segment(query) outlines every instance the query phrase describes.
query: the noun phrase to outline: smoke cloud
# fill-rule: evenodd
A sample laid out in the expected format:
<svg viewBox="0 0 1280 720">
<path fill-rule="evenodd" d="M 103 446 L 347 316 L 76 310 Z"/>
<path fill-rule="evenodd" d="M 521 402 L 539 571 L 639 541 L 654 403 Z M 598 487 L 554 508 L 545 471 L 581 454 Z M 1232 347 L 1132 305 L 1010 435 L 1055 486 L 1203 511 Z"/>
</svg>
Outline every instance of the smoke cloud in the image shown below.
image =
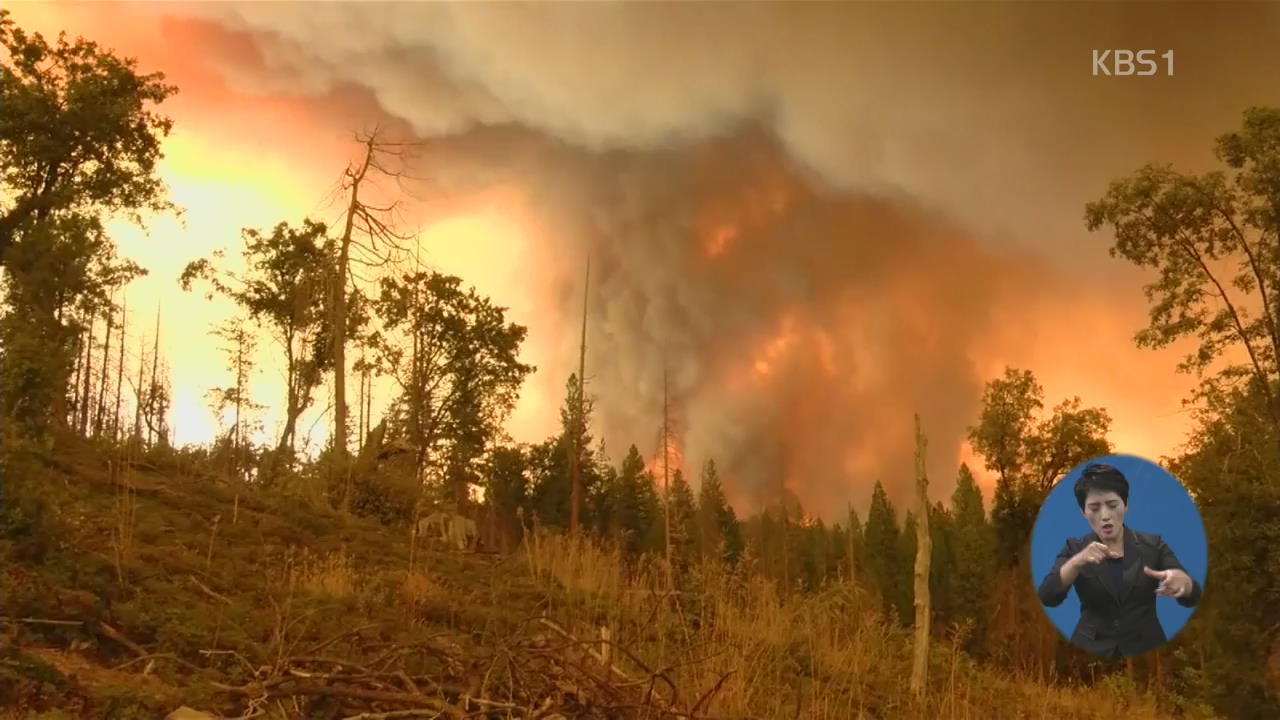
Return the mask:
<svg viewBox="0 0 1280 720">
<path fill-rule="evenodd" d="M 242 3 L 165 6 L 164 12 L 211 21 L 252 36 L 256 57 L 215 57 L 223 74 L 247 92 L 319 95 L 355 85 L 368 89 L 382 109 L 431 141 L 423 164 L 460 191 L 516 184 L 540 243 L 527 267 L 556 331 L 538 379 L 556 397 L 575 361 L 583 266 L 592 261 L 588 365 L 601 433 L 615 458 L 632 442 L 650 452 L 660 423 L 664 367 L 689 469 L 714 456 L 740 509 L 751 509 L 785 485 L 816 515 L 838 516 L 856 486 L 860 506 L 870 480 L 884 480 L 894 500 L 903 501 L 911 466 L 912 412 L 922 413 L 931 442 L 935 496 L 949 492 L 960 444 L 994 360 L 1029 339 L 1047 299 L 1076 287 L 1068 262 L 1081 258 L 1080 208 L 1113 177 L 1148 159 L 1205 161 L 1185 148 L 1229 128 L 1243 105 L 1271 100 L 1265 77 L 1245 71 L 1280 54 L 1262 39 L 1275 36 L 1280 10 L 1261 5 L 1214 7 L 1215 27 L 1233 28 L 1229 46 L 1210 34 L 1192 6 L 1156 18 L 1150 6 L 1116 6 L 1077 13 L 1061 5 L 851 5 L 812 3 L 315 4 Z M 1091 47 L 1176 47 L 1180 75 L 1124 85 L 1089 76 Z M 1188 107 L 1189 97 L 1233 77 L 1225 107 Z M 1097 275 L 1105 282 L 1126 272 L 1112 268 Z"/>
</svg>

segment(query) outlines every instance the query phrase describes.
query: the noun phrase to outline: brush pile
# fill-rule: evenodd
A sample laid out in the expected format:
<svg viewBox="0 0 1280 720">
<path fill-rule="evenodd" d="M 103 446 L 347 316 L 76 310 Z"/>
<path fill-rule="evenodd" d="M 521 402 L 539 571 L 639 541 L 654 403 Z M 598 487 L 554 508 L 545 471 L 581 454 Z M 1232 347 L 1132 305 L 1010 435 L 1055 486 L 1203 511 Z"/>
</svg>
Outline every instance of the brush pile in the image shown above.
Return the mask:
<svg viewBox="0 0 1280 720">
<path fill-rule="evenodd" d="M 212 684 L 232 701 L 243 719 L 272 712 L 290 717 L 374 720 L 397 718 L 522 718 L 550 720 L 557 718 L 710 718 L 702 713 L 729 674 L 696 697 L 684 698 L 662 669 L 648 669 L 633 655 L 610 641 L 605 631 L 599 639 L 579 640 L 550 619 L 536 618 L 498 647 L 486 647 L 442 636 L 411 645 L 361 641 L 358 637 L 343 638 L 343 657 L 373 657 L 362 664 L 327 654 L 322 647 L 252 670 L 253 680 L 240 685 Z"/>
</svg>

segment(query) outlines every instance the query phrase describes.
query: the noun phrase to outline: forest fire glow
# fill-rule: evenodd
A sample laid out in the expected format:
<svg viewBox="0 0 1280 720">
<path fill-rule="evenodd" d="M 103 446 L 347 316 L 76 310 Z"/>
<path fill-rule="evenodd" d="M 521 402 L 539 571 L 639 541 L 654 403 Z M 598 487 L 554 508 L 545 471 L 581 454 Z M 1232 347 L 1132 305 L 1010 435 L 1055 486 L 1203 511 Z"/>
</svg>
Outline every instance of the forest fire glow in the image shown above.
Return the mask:
<svg viewBox="0 0 1280 720">
<path fill-rule="evenodd" d="M 682 450 L 682 437 L 674 431 L 666 444 L 666 458 L 663 452 L 664 446 L 660 439 L 655 451 L 649 458 L 646 464 L 646 470 L 660 488 L 666 478 L 674 477 L 677 472 L 682 474 L 686 481 L 691 481 L 688 470 L 685 466 L 685 459 Z"/>
<path fill-rule="evenodd" d="M 738 235 L 738 228 L 731 224 L 724 224 L 716 227 L 711 233 L 705 245 L 705 251 L 708 259 L 713 259 L 723 254 L 727 249 L 730 244 Z"/>
</svg>

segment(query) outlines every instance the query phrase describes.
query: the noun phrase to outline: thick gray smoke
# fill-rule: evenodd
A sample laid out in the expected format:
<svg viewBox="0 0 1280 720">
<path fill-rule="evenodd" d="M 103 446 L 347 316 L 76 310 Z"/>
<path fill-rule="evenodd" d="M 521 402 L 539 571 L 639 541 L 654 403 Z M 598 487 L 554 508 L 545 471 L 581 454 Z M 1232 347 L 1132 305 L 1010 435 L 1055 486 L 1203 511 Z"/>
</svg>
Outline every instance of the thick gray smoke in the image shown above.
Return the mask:
<svg viewBox="0 0 1280 720">
<path fill-rule="evenodd" d="M 720 140 L 667 150 L 595 152 L 575 148 L 524 129 L 487 128 L 433 142 L 423 166 L 452 168 L 456 180 L 471 171 L 493 183 L 518 178 L 539 232 L 539 250 L 529 271 L 546 290 L 541 302 L 558 318 L 560 344 L 552 373 L 541 379 L 558 392 L 576 357 L 584 261 L 592 259 L 588 372 L 605 441 L 616 457 L 631 443 L 651 453 L 661 420 L 664 365 L 687 466 L 695 471 L 705 458 L 716 458 L 729 480 L 735 498 L 746 508 L 777 499 L 783 481 L 812 513 L 840 513 L 853 488 L 881 479 L 898 495 L 911 473 L 912 412 L 923 414 L 934 444 L 934 476 L 950 478 L 966 424 L 972 422 L 983 379 L 970 362 L 998 322 L 1016 321 L 1018 297 L 1047 278 L 1032 260 L 993 257 L 958 228 L 899 199 L 822 192 L 809 185 L 767 135 L 744 128 Z"/>
<path fill-rule="evenodd" d="M 1026 293 L 1049 293 L 1061 282 L 1012 248 L 1034 245 L 1056 259 L 1094 257 L 1080 250 L 1080 209 L 1109 179 L 1148 159 L 1203 161 L 1184 150 L 1231 126 L 1241 106 L 1269 100 L 1270 83 L 1245 80 L 1244 70 L 1275 56 L 1276 7 L 1216 7 L 1213 27 L 1232 27 L 1231 43 L 1220 47 L 1192 7 L 1161 19 L 1151 5 L 1072 10 L 1064 4 L 1019 9 L 1004 5 L 631 3 L 311 4 L 242 3 L 166 7 L 253 34 L 260 56 L 252 63 L 224 61 L 224 73 L 246 91 L 321 94 L 350 84 L 368 88 L 382 108 L 434 142 L 427 162 L 464 188 L 515 181 L 528 190 L 546 248 L 532 268 L 560 322 L 565 345 L 541 381 L 558 388 L 575 364 L 582 263 L 591 254 L 594 280 L 589 366 L 604 437 L 616 457 L 632 442 L 649 452 L 659 421 L 663 366 L 667 366 L 689 467 L 713 456 L 724 466 L 743 510 L 771 493 L 781 478 L 818 515 L 839 513 L 852 488 L 883 479 L 896 501 L 910 471 L 911 413 L 924 413 L 935 452 L 932 473 L 947 491 L 964 426 L 974 419 L 986 367 L 972 366 L 986 336 L 1025 320 L 1037 303 Z M 1131 46 L 1176 47 L 1181 64 L 1176 78 L 1102 80 L 1088 75 L 1091 48 Z M 1234 72 L 1230 100 L 1196 113 L 1192 94 Z"/>
</svg>

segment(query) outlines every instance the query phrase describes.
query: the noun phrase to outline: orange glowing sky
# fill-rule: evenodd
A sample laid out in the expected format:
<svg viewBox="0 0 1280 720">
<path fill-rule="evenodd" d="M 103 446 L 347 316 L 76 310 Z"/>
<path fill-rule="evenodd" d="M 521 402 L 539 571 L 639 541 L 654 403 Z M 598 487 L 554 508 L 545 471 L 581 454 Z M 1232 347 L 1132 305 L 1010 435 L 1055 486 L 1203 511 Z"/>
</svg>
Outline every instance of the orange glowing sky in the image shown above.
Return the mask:
<svg viewBox="0 0 1280 720">
<path fill-rule="evenodd" d="M 355 149 L 351 132 L 388 114 L 360 87 L 342 86 L 324 94 L 240 92 L 229 84 L 224 59 L 254 52 L 245 37 L 206 21 L 170 17 L 149 4 L 92 4 L 16 3 L 11 10 L 20 26 L 54 36 L 59 30 L 85 36 L 140 60 L 143 70 L 160 70 L 181 90 L 162 110 L 175 119 L 175 130 L 165 144 L 161 171 L 176 203 L 187 211 L 182 224 L 166 218 L 152 220 L 147 235 L 122 223 L 111 228 L 122 252 L 151 271 L 128 290 L 128 308 L 146 321 L 131 326 L 130 351 L 151 338 L 150 323 L 160 306 L 162 352 L 170 364 L 175 395 L 172 422 L 177 443 L 208 441 L 217 426 L 204 395 L 209 388 L 229 381 L 225 365 L 208 330 L 233 312 L 226 303 L 179 291 L 176 278 L 189 261 L 237 244 L 241 227 L 264 227 L 309 215 L 332 219 L 337 210 L 324 204 L 330 189 Z M 1106 260 L 1104 243 L 1094 237 L 1091 246 L 1048 252 L 1049 262 L 1072 262 L 1068 274 L 1099 266 L 1108 278 L 1124 280 L 1103 291 L 1095 287 L 1067 296 L 1029 299 L 1040 319 L 1012 321 L 965 359 L 978 373 L 994 378 L 1007 364 L 1033 369 L 1044 386 L 1048 407 L 1073 394 L 1106 408 L 1114 420 L 1112 439 L 1120 451 L 1156 457 L 1172 453 L 1184 437 L 1190 422 L 1180 405 L 1193 381 L 1173 374 L 1178 351 L 1151 352 L 1135 349 L 1130 338 L 1146 322 L 1139 273 Z M 426 259 L 440 269 L 456 274 L 510 310 L 511 319 L 529 327 L 524 359 L 540 368 L 526 388 L 508 428 L 516 440 L 541 440 L 554 430 L 565 376 L 572 370 L 561 335 L 577 321 L 543 304 L 529 258 L 537 249 L 541 229 L 528 225 L 521 188 L 510 188 L 451 204 L 428 204 L 417 209 Z M 830 359 L 833 341 L 823 328 L 799 317 L 783 319 L 774 338 L 746 358 L 754 372 L 765 377 L 786 353 L 799 348 Z M 1196 117 L 1195 151 L 1173 143 L 1165 160 L 1201 159 L 1212 135 L 1240 108 L 1233 106 Z M 703 252 L 711 262 L 730 251 L 739 234 L 735 223 L 712 212 L 705 219 Z M 263 399 L 275 397 L 280 370 L 268 343 L 263 342 L 262 369 L 253 390 Z M 762 222 L 786 206 L 786 187 L 763 190 L 751 222 Z M 319 411 L 304 416 L 299 433 L 318 443 L 327 433 Z M 1053 169 L 1064 176 L 1093 178 L 1104 171 L 1080 166 Z M 858 382 L 875 383 L 875 353 L 867 353 Z M 914 288 L 903 281 L 890 301 L 909 308 Z M 864 449 L 850 451 L 845 465 L 855 474 L 864 464 Z M 981 468 L 968 447 L 959 447 L 955 459 Z M 268 435 L 274 432 L 279 415 L 270 409 L 263 419 Z M 977 184 L 967 168 L 954 179 L 956 185 Z M 1077 341 L 1089 337 L 1110 352 L 1094 352 Z M 907 312 L 903 317 L 926 328 L 932 319 Z M 949 477 L 935 491 L 940 497 L 950 493 Z M 653 435 L 647 428 L 636 432 L 637 444 Z M 327 388 L 316 399 L 321 409 L 329 402 Z M 1152 137 L 1173 132 L 1162 126 L 1152 130 Z"/>
<path fill-rule="evenodd" d="M 182 293 L 175 281 L 187 263 L 220 248 L 237 248 L 242 227 L 262 228 L 309 215 L 332 219 L 339 210 L 327 202 L 332 185 L 359 150 L 350 139 L 363 120 L 382 119 L 358 98 L 332 96 L 316 101 L 298 98 L 247 95 L 230 88 L 212 67 L 210 57 L 194 57 L 187 48 L 199 44 L 234 52 L 234 37 L 209 38 L 200 23 L 183 23 L 154 14 L 144 5 L 109 4 L 83 5 L 24 3 L 14 7 L 14 17 L 23 28 L 53 36 L 63 29 L 71 36 L 82 35 L 139 60 L 142 71 L 160 70 L 181 90 L 163 108 L 175 121 L 175 130 L 166 141 L 160 171 L 184 217 L 180 220 L 168 217 L 150 218 L 145 231 L 122 221 L 110 227 L 122 254 L 141 263 L 150 273 L 128 288 L 129 313 L 142 313 L 147 320 L 131 326 L 129 350 L 151 340 L 156 307 L 160 308 L 160 345 L 163 358 L 169 363 L 174 391 L 172 425 L 176 443 L 206 442 L 219 426 L 204 395 L 211 387 L 227 381 L 225 364 L 208 329 L 234 315 L 232 306 L 219 300 L 208 301 L 202 292 Z M 421 226 L 422 257 L 443 271 L 457 274 L 508 308 L 513 321 L 532 325 L 518 272 L 526 238 L 510 214 L 518 211 L 518 198 L 471 198 L 464 209 L 445 207 L 440 216 Z M 282 368 L 269 342 L 259 342 L 260 368 L 253 391 L 269 405 L 262 421 L 270 437 L 281 420 L 280 408 L 269 400 L 282 385 Z M 529 386 L 508 426 L 515 437 L 530 439 L 544 435 L 550 427 L 537 386 Z M 304 414 L 303 433 L 317 443 L 328 433 L 326 420 L 315 412 Z M 322 389 L 316 405 L 328 403 L 328 389 Z M 229 268 L 238 260 L 231 252 Z"/>
</svg>

